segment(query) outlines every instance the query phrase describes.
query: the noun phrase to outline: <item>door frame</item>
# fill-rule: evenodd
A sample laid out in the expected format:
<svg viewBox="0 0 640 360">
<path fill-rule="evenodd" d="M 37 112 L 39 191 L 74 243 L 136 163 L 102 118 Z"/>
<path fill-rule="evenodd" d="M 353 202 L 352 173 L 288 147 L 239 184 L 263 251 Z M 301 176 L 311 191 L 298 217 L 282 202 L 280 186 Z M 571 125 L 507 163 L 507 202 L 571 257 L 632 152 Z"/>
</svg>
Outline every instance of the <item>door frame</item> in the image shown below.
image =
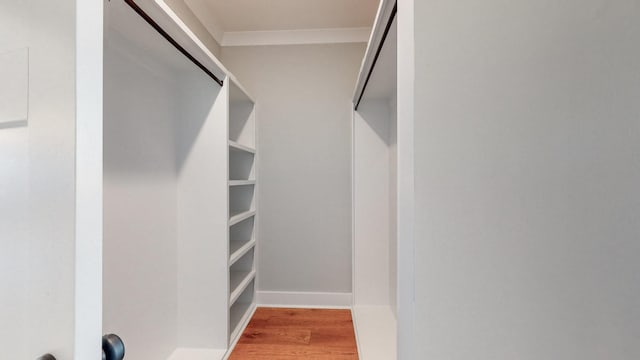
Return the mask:
<svg viewBox="0 0 640 360">
<path fill-rule="evenodd" d="M 102 321 L 102 294 L 103 184 L 103 43 L 103 17 L 105 4 L 103 0 L 76 0 L 76 142 L 75 155 L 76 159 L 75 222 L 75 334 L 74 359 L 100 359 L 102 355 L 101 349 Z"/>
</svg>

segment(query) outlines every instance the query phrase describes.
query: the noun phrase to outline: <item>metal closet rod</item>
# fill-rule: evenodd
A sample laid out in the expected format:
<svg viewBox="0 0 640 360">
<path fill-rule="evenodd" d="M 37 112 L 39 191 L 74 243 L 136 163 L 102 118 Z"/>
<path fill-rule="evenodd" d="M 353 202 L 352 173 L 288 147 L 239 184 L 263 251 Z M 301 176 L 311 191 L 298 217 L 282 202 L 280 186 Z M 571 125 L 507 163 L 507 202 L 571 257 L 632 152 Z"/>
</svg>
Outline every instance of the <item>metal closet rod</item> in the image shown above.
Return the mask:
<svg viewBox="0 0 640 360">
<path fill-rule="evenodd" d="M 185 49 L 175 40 L 157 23 L 143 10 L 138 6 L 134 0 L 124 0 L 128 5 L 150 25 L 182 54 L 203 71 L 217 83 L 221 86 L 223 86 L 223 81 L 221 80 L 206 67 L 193 56 Z"/>
<path fill-rule="evenodd" d="M 370 68 L 368 74 L 357 102 L 355 106 L 355 110 L 358 110 L 358 108 L 365 92 L 370 79 L 375 68 L 377 62 L 380 55 L 393 22 L 396 16 L 397 12 L 397 1 L 392 10 L 391 14 L 387 23 L 382 37 L 375 54 L 374 59 Z"/>
</svg>

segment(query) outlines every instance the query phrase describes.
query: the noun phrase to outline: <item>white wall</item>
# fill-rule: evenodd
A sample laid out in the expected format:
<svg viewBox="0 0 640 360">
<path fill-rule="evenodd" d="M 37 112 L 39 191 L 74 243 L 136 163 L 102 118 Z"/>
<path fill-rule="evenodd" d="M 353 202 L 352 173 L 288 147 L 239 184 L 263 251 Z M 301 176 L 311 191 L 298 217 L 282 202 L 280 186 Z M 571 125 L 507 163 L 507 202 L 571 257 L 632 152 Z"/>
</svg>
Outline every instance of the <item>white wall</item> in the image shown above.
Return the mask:
<svg viewBox="0 0 640 360">
<path fill-rule="evenodd" d="M 28 334 L 27 319 L 28 310 L 27 301 L 28 286 L 27 282 L 29 266 L 28 257 L 29 248 L 28 243 L 28 133 L 27 127 L 9 128 L 0 128 L 0 165 L 3 170 L 3 174 L 0 178 L 0 225 L 2 242 L 0 240 L 0 273 L 3 274 L 0 289 L 0 303 L 1 307 L 0 320 L 1 324 L 14 324 L 10 326 L 1 326 L 0 333 L 3 339 L 2 344 L 5 348 L 5 354 L 14 358 L 24 358 L 28 357 L 26 338 Z"/>
<path fill-rule="evenodd" d="M 194 68 L 189 77 L 185 76 L 177 88 L 180 116 L 174 123 L 174 134 L 176 138 L 176 155 L 178 215 L 178 346 L 186 348 L 226 349 L 228 342 L 227 316 L 228 312 L 228 244 L 226 235 L 228 231 L 227 182 L 227 137 L 228 87 L 222 88 L 198 69 Z"/>
<path fill-rule="evenodd" d="M 354 305 L 389 305 L 391 300 L 390 277 L 391 251 L 391 194 L 395 193 L 391 188 L 392 175 L 391 170 L 392 161 L 390 148 L 391 122 L 391 109 L 387 99 L 363 100 L 354 115 L 354 142 L 353 146 L 354 156 L 354 221 L 354 258 L 354 282 L 353 287 Z"/>
<path fill-rule="evenodd" d="M 411 359 L 632 359 L 640 357 L 639 265 L 640 251 L 640 164 L 640 76 L 640 6 L 634 0 L 507 1 L 415 1 L 416 84 L 415 89 L 416 331 L 413 341 L 417 351 Z"/>
<path fill-rule="evenodd" d="M 0 346 L 4 349 L 3 358 L 35 358 L 49 352 L 60 358 L 74 358 L 74 312 L 76 303 L 75 260 L 76 140 L 77 124 L 83 122 L 76 119 L 76 61 L 77 43 L 76 14 L 87 14 L 73 1 L 48 2 L 44 1 L 3 1 L 0 5 L 0 75 L 0 108 L 1 179 L 0 205 L 0 241 L 2 284 Z M 8 53 L 20 55 L 7 61 Z M 87 305 L 81 297 L 77 304 L 81 306 Z M 76 353 L 81 357 L 87 353 Z"/>
<path fill-rule="evenodd" d="M 27 323 L 28 307 L 27 303 L 29 262 L 28 214 L 29 174 L 29 135 L 27 125 L 28 103 L 28 66 L 27 33 L 27 7 L 25 3 L 16 2 L 0 4 L 0 168 L 3 172 L 0 176 L 0 280 L 0 325 L 0 346 L 5 349 L 3 353 L 10 358 L 28 358 L 27 338 L 29 331 Z"/>
<path fill-rule="evenodd" d="M 101 126 L 100 115 L 101 14 L 102 2 L 88 2 L 62 1 L 58 2 L 9 0 L 0 2 L 0 170 L 0 242 L 2 285 L 0 303 L 0 347 L 5 358 L 36 358 L 48 352 L 59 358 L 88 358 L 99 355 L 99 294 L 87 294 L 99 287 L 99 255 L 100 215 L 100 188 L 98 183 L 83 180 L 101 178 L 94 162 L 87 168 L 86 156 L 77 152 L 89 141 L 99 149 L 100 143 L 96 130 Z M 89 68 L 94 76 L 82 76 Z M 87 87 L 88 77 L 97 81 Z M 93 282 L 88 286 L 83 286 L 88 278 Z M 92 193 L 85 197 L 87 188 Z"/>
<path fill-rule="evenodd" d="M 119 49 L 113 43 L 113 34 L 105 52 L 104 161 L 104 333 L 117 333 L 127 344 L 127 356 L 133 359 L 166 359 L 177 344 L 177 187 L 174 135 L 174 120 L 177 116 L 176 103 L 171 100 L 176 95 L 171 88 L 171 79 L 163 76 L 162 68 L 149 58 L 136 58 L 129 55 L 128 48 Z"/>
<path fill-rule="evenodd" d="M 341 44 L 335 45 L 246 47 L 223 48 L 223 61 L 257 100 L 256 116 L 258 120 L 260 192 L 259 211 L 259 291 L 341 292 L 351 293 L 351 97 L 358 70 L 365 48 L 365 44 Z"/>
</svg>

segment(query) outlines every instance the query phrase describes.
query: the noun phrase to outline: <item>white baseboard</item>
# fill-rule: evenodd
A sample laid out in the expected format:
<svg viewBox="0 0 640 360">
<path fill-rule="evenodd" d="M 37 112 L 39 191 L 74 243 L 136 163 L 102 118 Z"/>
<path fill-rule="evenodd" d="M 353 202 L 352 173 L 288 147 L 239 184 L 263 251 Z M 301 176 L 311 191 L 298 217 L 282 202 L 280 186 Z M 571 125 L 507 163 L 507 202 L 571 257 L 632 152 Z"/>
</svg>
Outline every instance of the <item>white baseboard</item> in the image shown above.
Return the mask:
<svg viewBox="0 0 640 360">
<path fill-rule="evenodd" d="M 315 308 L 328 308 L 347 309 L 351 308 L 352 300 L 352 293 L 346 293 L 310 292 L 295 292 L 273 291 L 257 291 L 256 293 L 258 306 L 269 307 Z"/>
</svg>

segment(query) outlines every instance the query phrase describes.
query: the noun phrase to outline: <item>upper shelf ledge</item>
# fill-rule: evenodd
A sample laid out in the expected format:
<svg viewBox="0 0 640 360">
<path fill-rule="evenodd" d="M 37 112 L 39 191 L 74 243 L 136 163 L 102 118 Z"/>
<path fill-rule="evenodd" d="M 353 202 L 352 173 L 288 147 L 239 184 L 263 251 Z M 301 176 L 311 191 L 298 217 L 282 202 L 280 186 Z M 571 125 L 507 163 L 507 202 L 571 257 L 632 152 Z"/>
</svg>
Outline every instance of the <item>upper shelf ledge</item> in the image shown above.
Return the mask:
<svg viewBox="0 0 640 360">
<path fill-rule="evenodd" d="M 233 149 L 242 151 L 254 154 L 256 153 L 256 150 L 253 148 L 243 145 L 231 140 L 229 140 L 229 145 L 231 149 Z"/>
<path fill-rule="evenodd" d="M 388 30 L 388 26 L 395 15 L 397 0 L 381 0 L 374 24 L 363 60 L 360 69 L 353 96 L 353 104 L 357 105 L 365 89 L 366 84 L 373 67 L 375 66 L 375 62 L 382 44 L 383 44 L 385 36 Z"/>
</svg>

